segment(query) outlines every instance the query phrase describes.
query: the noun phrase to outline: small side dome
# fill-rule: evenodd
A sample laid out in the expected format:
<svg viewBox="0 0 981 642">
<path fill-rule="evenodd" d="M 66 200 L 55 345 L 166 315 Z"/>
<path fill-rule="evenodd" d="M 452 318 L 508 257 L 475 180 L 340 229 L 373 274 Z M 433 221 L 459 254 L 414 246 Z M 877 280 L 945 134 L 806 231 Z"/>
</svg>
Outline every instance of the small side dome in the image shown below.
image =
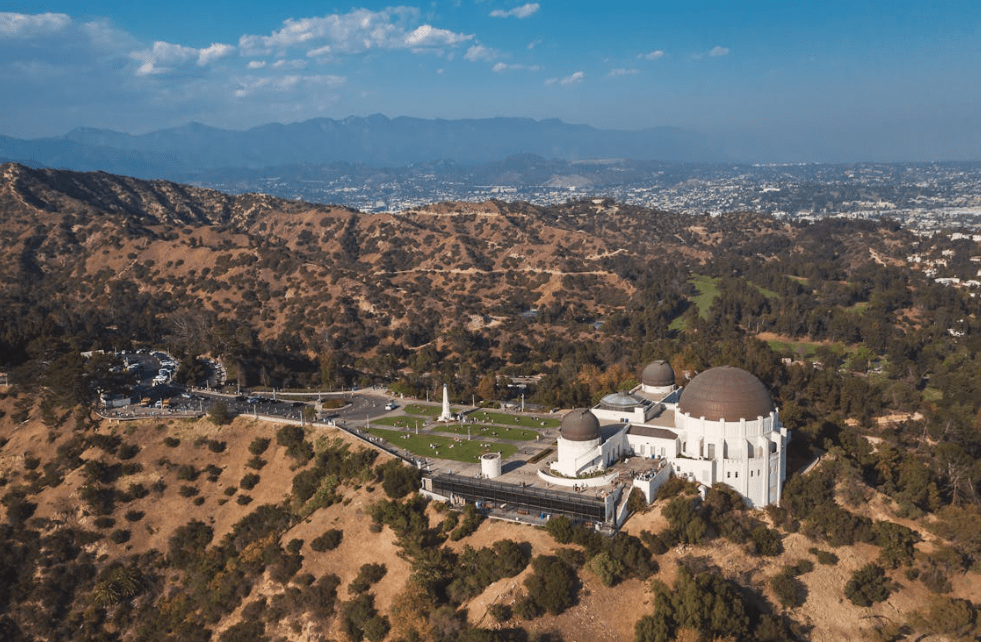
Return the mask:
<svg viewBox="0 0 981 642">
<path fill-rule="evenodd" d="M 562 421 L 560 429 L 560 436 L 565 439 L 571 441 L 588 441 L 600 439 L 601 435 L 599 422 L 596 416 L 587 408 L 580 408 L 572 410 L 566 414 Z"/>
<path fill-rule="evenodd" d="M 675 374 L 670 364 L 663 360 L 657 360 L 647 365 L 643 370 L 641 376 L 641 381 L 643 385 L 651 387 L 670 387 L 675 385 Z"/>
<path fill-rule="evenodd" d="M 600 407 L 610 410 L 628 410 L 651 403 L 644 399 L 637 397 L 626 391 L 621 391 L 604 396 L 600 402 Z"/>
<path fill-rule="evenodd" d="M 709 369 L 699 374 L 685 387 L 678 404 L 679 411 L 696 418 L 701 417 L 711 421 L 723 420 L 733 422 L 743 419 L 752 420 L 762 416 L 766 416 L 775 409 L 770 393 L 759 379 L 745 370 L 730 366 L 722 366 Z"/>
</svg>

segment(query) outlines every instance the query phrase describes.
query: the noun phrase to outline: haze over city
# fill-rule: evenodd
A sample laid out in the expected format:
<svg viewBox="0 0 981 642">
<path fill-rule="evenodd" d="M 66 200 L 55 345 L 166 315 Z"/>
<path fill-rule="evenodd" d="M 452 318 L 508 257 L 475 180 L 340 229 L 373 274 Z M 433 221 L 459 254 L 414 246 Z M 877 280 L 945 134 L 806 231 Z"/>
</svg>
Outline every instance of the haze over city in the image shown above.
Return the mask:
<svg viewBox="0 0 981 642">
<path fill-rule="evenodd" d="M 267 123 L 375 114 L 451 119 L 517 116 L 628 130 L 672 126 L 707 136 L 737 161 L 797 162 L 981 160 L 981 88 L 976 81 L 981 55 L 977 39 L 981 5 L 974 2 L 753 2 L 631 3 L 457 1 L 393 7 L 367 1 L 357 6 L 312 2 L 242 4 L 225 1 L 146 4 L 105 0 L 88 2 L 2 3 L 0 17 L 1 135 L 22 138 L 59 136 L 77 127 L 99 127 L 136 134 L 196 122 L 220 128 L 245 129 Z"/>
</svg>

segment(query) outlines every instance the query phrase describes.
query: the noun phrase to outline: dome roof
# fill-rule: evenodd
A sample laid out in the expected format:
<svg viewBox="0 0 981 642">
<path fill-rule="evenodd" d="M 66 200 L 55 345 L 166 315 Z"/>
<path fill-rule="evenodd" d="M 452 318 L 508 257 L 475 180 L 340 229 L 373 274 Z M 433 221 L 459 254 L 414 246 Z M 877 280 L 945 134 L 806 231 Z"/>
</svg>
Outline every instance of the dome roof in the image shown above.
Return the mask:
<svg viewBox="0 0 981 642">
<path fill-rule="evenodd" d="M 582 408 L 572 410 L 566 414 L 562 421 L 560 429 L 560 436 L 566 440 L 575 441 L 590 441 L 601 437 L 599 422 L 597 418 L 589 409 Z"/>
<path fill-rule="evenodd" d="M 641 381 L 643 385 L 654 387 L 667 387 L 675 385 L 675 374 L 670 364 L 663 360 L 658 360 L 647 365 L 643 370 L 641 376 Z"/>
<path fill-rule="evenodd" d="M 721 366 L 704 371 L 692 379 L 682 392 L 678 406 L 680 412 L 713 421 L 721 419 L 728 421 L 737 421 L 741 419 L 755 419 L 761 416 L 766 416 L 775 408 L 768 390 L 759 379 L 747 371 L 732 366 Z"/>
<path fill-rule="evenodd" d="M 629 410 L 645 404 L 649 402 L 644 399 L 637 397 L 626 391 L 621 391 L 604 396 L 601 400 L 600 405 L 608 409 L 623 410 Z"/>
</svg>

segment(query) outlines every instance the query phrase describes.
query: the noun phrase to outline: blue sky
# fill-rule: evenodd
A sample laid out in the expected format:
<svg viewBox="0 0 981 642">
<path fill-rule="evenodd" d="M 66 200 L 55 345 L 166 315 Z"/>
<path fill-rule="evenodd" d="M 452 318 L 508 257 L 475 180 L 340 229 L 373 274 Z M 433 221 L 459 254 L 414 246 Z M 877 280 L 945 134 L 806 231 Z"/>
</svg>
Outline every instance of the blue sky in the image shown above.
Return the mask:
<svg viewBox="0 0 981 642">
<path fill-rule="evenodd" d="M 246 3 L 225 0 L 153 2 L 105 0 L 74 2 L 0 2 L 0 134 L 24 138 L 62 134 L 79 125 L 137 133 L 194 122 L 241 130 L 258 124 L 377 113 L 435 118 L 522 116 L 622 129 L 674 126 L 700 132 L 724 142 L 736 156 L 760 161 L 981 159 L 981 1 L 712 1 L 630 2 L 463 0 L 414 4 L 306 2 Z"/>
</svg>

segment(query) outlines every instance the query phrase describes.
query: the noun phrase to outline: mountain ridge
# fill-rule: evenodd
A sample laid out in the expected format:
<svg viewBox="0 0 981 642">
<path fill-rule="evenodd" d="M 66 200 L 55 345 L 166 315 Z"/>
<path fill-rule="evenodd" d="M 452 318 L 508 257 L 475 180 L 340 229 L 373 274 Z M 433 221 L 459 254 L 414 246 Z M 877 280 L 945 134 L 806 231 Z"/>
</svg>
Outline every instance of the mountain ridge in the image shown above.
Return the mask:
<svg viewBox="0 0 981 642">
<path fill-rule="evenodd" d="M 679 162 L 714 162 L 730 160 L 717 146 L 702 135 L 675 127 L 660 127 L 641 130 L 605 130 L 559 120 L 504 117 L 477 119 L 425 119 L 406 116 L 391 118 L 378 114 L 366 117 L 320 118 L 289 124 L 269 123 L 244 130 L 224 129 L 196 123 L 135 135 L 105 129 L 76 128 L 62 136 L 26 140 L 0 135 L 0 158 L 37 167 L 45 166 L 82 171 L 104 170 L 144 178 L 176 178 L 194 173 L 225 168 L 253 169 L 284 164 L 317 164 L 345 162 L 390 166 L 445 160 L 467 163 L 495 161 L 512 155 L 529 153 L 564 160 L 581 160 L 599 158 L 625 158 Z"/>
</svg>

